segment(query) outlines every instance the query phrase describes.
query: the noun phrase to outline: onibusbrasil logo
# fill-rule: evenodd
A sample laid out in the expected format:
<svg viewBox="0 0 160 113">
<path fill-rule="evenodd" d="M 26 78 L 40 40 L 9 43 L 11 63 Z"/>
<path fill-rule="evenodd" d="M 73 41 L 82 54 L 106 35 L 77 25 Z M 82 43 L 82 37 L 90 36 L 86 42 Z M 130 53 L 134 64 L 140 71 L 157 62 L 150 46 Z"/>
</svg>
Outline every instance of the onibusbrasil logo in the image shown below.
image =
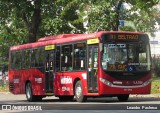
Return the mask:
<svg viewBox="0 0 160 113">
<path fill-rule="evenodd" d="M 37 105 L 38 106 L 34 105 L 2 105 L 2 110 L 6 111 L 10 110 L 11 111 L 29 111 L 38 110 L 42 110 L 42 107 Z"/>
</svg>

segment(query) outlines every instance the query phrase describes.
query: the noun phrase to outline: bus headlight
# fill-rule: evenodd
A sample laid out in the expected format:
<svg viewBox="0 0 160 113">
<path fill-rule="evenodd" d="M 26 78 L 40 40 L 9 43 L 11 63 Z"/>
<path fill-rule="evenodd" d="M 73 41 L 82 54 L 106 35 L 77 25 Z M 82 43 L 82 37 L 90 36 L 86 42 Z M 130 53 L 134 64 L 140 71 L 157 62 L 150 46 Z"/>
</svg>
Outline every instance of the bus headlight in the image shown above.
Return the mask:
<svg viewBox="0 0 160 113">
<path fill-rule="evenodd" d="M 150 84 L 151 82 L 151 80 L 148 80 L 143 83 L 144 84 L 138 85 L 133 85 L 129 86 L 125 85 L 124 86 L 120 85 L 115 85 L 110 82 L 107 80 L 103 78 L 100 78 L 100 81 L 106 85 L 111 87 L 124 88 L 135 88 L 144 87 Z"/>
<path fill-rule="evenodd" d="M 113 84 L 107 80 L 102 78 L 100 78 L 100 81 L 105 84 L 109 86 L 112 86 Z"/>
<path fill-rule="evenodd" d="M 144 81 L 143 86 L 146 86 L 151 83 L 151 80 L 149 80 L 145 82 Z"/>
</svg>

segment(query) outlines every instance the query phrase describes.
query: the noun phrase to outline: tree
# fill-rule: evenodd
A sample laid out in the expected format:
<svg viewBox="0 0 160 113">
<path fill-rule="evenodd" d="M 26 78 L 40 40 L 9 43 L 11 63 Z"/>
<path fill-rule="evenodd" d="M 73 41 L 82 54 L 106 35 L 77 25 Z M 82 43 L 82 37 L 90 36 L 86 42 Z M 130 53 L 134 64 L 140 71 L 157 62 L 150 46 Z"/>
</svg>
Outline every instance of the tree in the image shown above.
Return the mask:
<svg viewBox="0 0 160 113">
<path fill-rule="evenodd" d="M 35 42 L 39 37 L 43 37 L 49 35 L 55 35 L 65 33 L 82 33 L 82 31 L 84 31 L 83 27 L 83 23 L 78 15 L 79 1 L 77 0 L 26 0 L 1 0 L 0 3 L 0 19 L 1 17 L 0 24 L 0 46 L 2 46 L 0 53 L 1 57 L 4 61 L 8 59 L 8 50 L 10 46 L 31 42 Z"/>
<path fill-rule="evenodd" d="M 85 30 L 83 26 L 83 20 L 81 15 L 80 14 L 80 9 L 84 6 L 81 4 L 83 4 L 81 0 L 61 0 L 57 1 L 55 6 L 56 11 L 51 14 L 49 14 L 48 13 L 47 18 L 44 18 L 42 24 L 43 22 L 44 28 L 41 28 L 45 31 L 48 31 L 44 34 L 47 35 L 52 35 L 66 33 L 81 33 L 85 32 Z M 57 14 L 56 15 L 56 16 L 53 15 Z"/>
<path fill-rule="evenodd" d="M 96 0 L 96 2 L 92 2 L 90 8 L 89 7 L 88 18 L 89 22 L 88 26 L 89 28 L 89 32 L 93 32 L 101 30 L 118 30 L 119 22 L 119 20 L 123 20 L 132 21 L 135 25 L 137 31 L 149 32 L 152 33 L 156 30 L 154 27 L 154 26 L 156 22 L 160 17 L 156 16 L 157 13 L 158 15 L 158 11 L 157 9 L 152 6 L 155 6 L 159 2 L 155 0 L 146 1 L 148 0 L 126 0 L 128 1 L 120 0 L 100 0 Z M 130 5 L 130 9 L 126 9 L 122 7 L 122 2 L 123 4 L 125 3 L 129 5 Z M 147 22 L 148 24 L 145 23 Z"/>
<path fill-rule="evenodd" d="M 39 37 L 49 35 L 54 35 L 58 33 L 81 33 L 84 31 L 83 27 L 83 23 L 81 19 L 80 17 L 79 19 L 78 11 L 80 7 L 81 1 L 79 0 L 30 0 L 20 0 L 22 1 L 16 0 L 1 0 L 0 2 L 2 7 L 0 9 L 3 13 L 0 14 L 4 21 L 3 22 L 3 26 L 8 27 L 8 23 L 10 24 L 15 23 L 19 24 L 19 22 L 23 24 L 23 29 L 25 29 L 26 33 L 26 40 L 23 42 L 35 42 L 38 36 Z"/>
<path fill-rule="evenodd" d="M 131 2 L 132 3 L 132 7 L 128 10 L 129 14 L 126 19 L 127 19 L 133 22 L 135 26 L 137 31 L 145 32 L 149 32 L 152 35 L 154 35 L 154 33 L 156 30 L 155 26 L 156 22 L 160 19 L 160 17 L 156 15 L 159 15 L 160 11 L 160 10 L 155 7 L 155 5 L 159 3 L 159 0 L 149 0 L 151 1 L 143 0 L 139 0 L 133 3 Z"/>
<path fill-rule="evenodd" d="M 4 7 L 0 9 L 4 12 L 2 17 L 5 19 L 9 20 L 8 21 L 4 21 L 5 25 L 8 26 L 8 24 L 16 23 L 19 24 L 17 21 L 17 20 L 21 23 L 25 22 L 25 28 L 27 31 L 28 42 L 35 42 L 36 40 L 37 33 L 41 22 L 41 12 L 42 4 L 42 0 L 20 0 L 22 1 L 16 0 L 1 0 L 1 4 L 7 6 L 7 9 L 5 10 L 3 9 Z"/>
<path fill-rule="evenodd" d="M 134 22 L 136 31 L 153 32 L 156 30 L 154 27 L 155 22 L 160 20 L 159 11 L 155 8 L 152 7 L 159 2 L 155 0 L 123 0 L 88 0 L 90 1 L 84 0 L 1 0 L 0 3 L 0 46 L 2 46 L 0 53 L 1 57 L 6 57 L 2 59 L 7 59 L 8 53 L 8 48 L 13 45 L 21 44 L 31 42 L 35 42 L 38 38 L 50 35 L 54 35 L 66 33 L 80 33 L 93 32 L 103 30 L 118 30 L 119 24 L 119 20 L 125 20 Z M 125 9 L 121 7 L 123 3 L 128 3 L 131 7 L 130 9 Z M 132 30 L 132 29 L 128 27 L 120 29 L 126 30 L 126 28 Z M 84 28 L 84 23 L 87 25 Z"/>
</svg>

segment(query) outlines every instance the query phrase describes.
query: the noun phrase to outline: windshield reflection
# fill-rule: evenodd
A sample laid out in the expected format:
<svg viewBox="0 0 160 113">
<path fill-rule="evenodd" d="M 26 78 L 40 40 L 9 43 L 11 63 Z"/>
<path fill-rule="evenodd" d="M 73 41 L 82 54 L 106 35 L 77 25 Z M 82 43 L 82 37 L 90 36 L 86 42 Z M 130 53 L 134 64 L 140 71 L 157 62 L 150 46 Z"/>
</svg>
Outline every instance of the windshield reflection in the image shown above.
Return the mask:
<svg viewBox="0 0 160 113">
<path fill-rule="evenodd" d="M 150 62 L 149 45 L 147 44 L 141 44 L 135 43 L 131 44 L 127 43 L 122 43 L 114 44 L 116 43 L 112 43 L 108 44 L 104 44 L 103 52 L 102 57 L 102 66 L 103 70 L 108 71 L 126 71 L 130 72 L 141 71 L 149 71 L 150 69 Z"/>
</svg>

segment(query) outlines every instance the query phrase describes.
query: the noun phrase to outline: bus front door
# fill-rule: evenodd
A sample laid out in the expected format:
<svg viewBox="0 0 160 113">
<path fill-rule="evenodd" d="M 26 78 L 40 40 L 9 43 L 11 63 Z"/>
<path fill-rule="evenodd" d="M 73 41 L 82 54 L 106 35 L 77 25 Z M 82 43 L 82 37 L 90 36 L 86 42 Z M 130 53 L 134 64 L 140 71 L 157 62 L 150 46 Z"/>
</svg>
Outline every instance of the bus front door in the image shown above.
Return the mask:
<svg viewBox="0 0 160 113">
<path fill-rule="evenodd" d="M 45 56 L 45 84 L 46 88 L 45 86 L 46 90 L 46 94 L 49 95 L 53 95 L 53 90 L 54 92 L 53 87 L 54 86 L 53 83 L 54 85 L 53 81 L 53 77 L 54 63 L 54 50 L 48 50 L 50 51 L 46 51 Z"/>
<path fill-rule="evenodd" d="M 88 61 L 87 59 L 88 63 L 88 73 L 87 77 L 88 89 L 88 93 L 97 93 L 98 91 L 98 82 L 97 78 L 98 74 L 97 75 L 98 69 L 98 46 L 96 45 L 89 45 L 88 48 Z"/>
</svg>

